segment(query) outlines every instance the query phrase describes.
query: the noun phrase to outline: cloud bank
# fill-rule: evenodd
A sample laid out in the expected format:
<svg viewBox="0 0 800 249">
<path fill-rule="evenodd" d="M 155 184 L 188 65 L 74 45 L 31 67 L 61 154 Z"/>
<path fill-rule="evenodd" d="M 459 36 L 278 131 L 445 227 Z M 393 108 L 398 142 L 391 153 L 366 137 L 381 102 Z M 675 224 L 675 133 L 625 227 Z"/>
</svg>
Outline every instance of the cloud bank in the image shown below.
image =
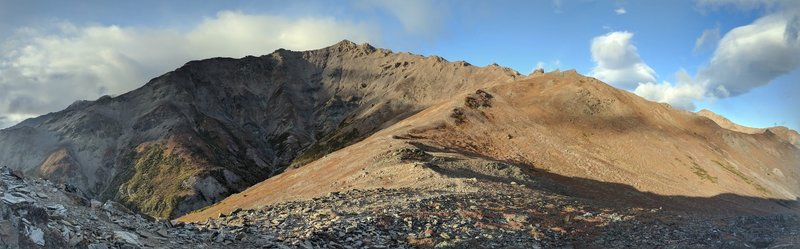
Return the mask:
<svg viewBox="0 0 800 249">
<path fill-rule="evenodd" d="M 106 94 L 120 94 L 139 87 L 151 78 L 191 60 L 212 57 L 237 57 L 266 54 L 280 48 L 299 50 L 320 48 L 343 39 L 348 39 L 358 42 L 379 42 L 378 28 L 368 23 L 348 22 L 329 17 L 309 17 L 291 18 L 267 15 L 250 15 L 239 12 L 223 11 L 214 16 L 203 20 L 188 30 L 156 29 L 110 26 L 89 26 L 79 27 L 67 22 L 47 29 L 27 28 L 19 29 L 14 36 L 0 43 L 0 129 L 28 118 L 64 108 L 74 101 L 82 99 L 93 99 Z"/>
<path fill-rule="evenodd" d="M 731 30 L 720 39 L 716 49 L 707 64 L 699 69 L 695 77 L 690 77 L 684 71 L 678 79 L 678 83 L 674 84 L 667 82 L 661 83 L 643 82 L 635 89 L 635 93 L 650 100 L 661 102 L 665 102 L 684 109 L 694 110 L 693 102 L 699 100 L 718 99 L 738 96 L 746 93 L 755 88 L 766 85 L 775 79 L 796 70 L 800 65 L 800 39 L 798 35 L 800 28 L 800 18 L 795 14 L 787 12 L 768 15 L 758 19 L 751 24 L 738 27 Z M 698 40 L 703 39 L 705 33 Z"/>
<path fill-rule="evenodd" d="M 667 103 L 676 108 L 687 110 L 694 110 L 695 106 L 694 102 L 700 100 L 709 99 L 706 95 L 706 89 L 700 84 L 696 84 L 690 75 L 684 70 L 679 70 L 675 75 L 678 83 L 673 83 L 666 81 L 661 83 L 649 82 L 640 82 L 633 92 L 636 94 L 649 100 L 661 103 Z"/>
<path fill-rule="evenodd" d="M 790 8 L 783 11 L 775 12 L 759 18 L 750 24 L 734 28 L 719 38 L 719 28 L 706 30 L 695 42 L 695 50 L 704 46 L 717 45 L 707 63 L 699 68 L 695 75 L 691 76 L 682 69 L 676 72 L 676 83 L 664 81 L 657 84 L 655 71 L 642 60 L 631 40 L 634 35 L 629 32 L 613 32 L 596 37 L 592 40 L 591 51 L 596 67 L 591 71 L 591 75 L 618 87 L 630 90 L 647 99 L 654 101 L 668 103 L 676 107 L 688 110 L 694 110 L 696 101 L 711 100 L 738 96 L 746 93 L 755 88 L 766 85 L 775 79 L 796 70 L 800 65 L 800 15 L 796 8 Z M 746 8 L 756 3 L 750 1 L 733 1 L 740 8 Z M 716 4 L 716 1 L 706 1 L 702 4 Z M 769 2 L 766 4 L 780 4 Z"/>
<path fill-rule="evenodd" d="M 698 71 L 697 80 L 706 86 L 712 96 L 721 98 L 740 95 L 749 91 L 754 88 L 768 84 L 772 80 L 797 68 L 800 64 L 800 39 L 798 39 L 798 28 L 800 28 L 800 18 L 796 15 L 791 15 L 787 13 L 777 13 L 757 19 L 754 23 L 736 28 L 730 31 L 720 40 L 719 44 L 707 66 Z"/>
</svg>

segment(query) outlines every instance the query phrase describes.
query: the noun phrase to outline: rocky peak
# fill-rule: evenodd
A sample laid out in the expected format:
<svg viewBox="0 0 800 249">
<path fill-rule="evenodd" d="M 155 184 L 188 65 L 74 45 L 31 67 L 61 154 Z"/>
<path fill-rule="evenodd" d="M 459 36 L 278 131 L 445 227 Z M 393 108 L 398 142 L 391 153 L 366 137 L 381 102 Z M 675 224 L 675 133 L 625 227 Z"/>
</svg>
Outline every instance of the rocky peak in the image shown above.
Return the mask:
<svg viewBox="0 0 800 249">
<path fill-rule="evenodd" d="M 355 52 L 372 53 L 377 49 L 367 43 L 357 44 L 351 41 L 347 40 L 343 40 L 327 48 L 329 50 L 338 52 L 342 53 L 351 52 Z"/>
<path fill-rule="evenodd" d="M 349 40 L 345 39 L 331 46 L 332 47 L 338 47 L 349 48 L 353 48 L 357 47 L 357 44 Z"/>
</svg>

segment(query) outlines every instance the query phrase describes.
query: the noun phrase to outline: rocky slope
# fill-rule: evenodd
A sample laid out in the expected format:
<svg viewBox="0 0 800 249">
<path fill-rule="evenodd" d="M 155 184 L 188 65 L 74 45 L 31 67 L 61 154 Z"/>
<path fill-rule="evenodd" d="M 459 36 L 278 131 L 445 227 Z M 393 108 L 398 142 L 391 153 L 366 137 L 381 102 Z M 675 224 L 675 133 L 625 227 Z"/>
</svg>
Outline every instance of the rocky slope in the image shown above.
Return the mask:
<svg viewBox="0 0 800 249">
<path fill-rule="evenodd" d="M 103 97 L 95 101 L 79 101 L 62 111 L 27 120 L 16 126 L 0 131 L 0 165 L 7 165 L 29 176 L 42 177 L 58 183 L 70 184 L 92 198 L 117 200 L 134 209 L 156 217 L 173 217 L 210 204 L 280 172 L 289 165 L 302 165 L 356 141 L 444 99 L 454 93 L 491 83 L 505 82 L 520 77 L 516 71 L 496 66 L 475 67 L 463 62 L 449 62 L 437 56 L 426 57 L 374 48 L 367 44 L 357 45 L 347 40 L 330 47 L 302 52 L 280 50 L 268 55 L 238 59 L 220 58 L 189 62 L 182 67 L 154 79 L 141 88 L 116 97 Z"/>
<path fill-rule="evenodd" d="M 71 188 L 45 180 L 25 180 L 3 166 L 0 174 L 0 248 L 320 248 L 448 248 L 501 247 L 509 248 L 598 247 L 736 248 L 791 247 L 800 245 L 800 217 L 793 215 L 747 216 L 733 218 L 700 216 L 669 211 L 659 208 L 623 208 L 537 190 L 524 185 L 474 181 L 475 186 L 486 191 L 469 192 L 423 191 L 408 188 L 392 189 L 354 190 L 334 193 L 310 200 L 280 203 L 257 209 L 235 211 L 204 223 L 172 223 L 150 219 L 130 211 L 113 201 L 101 202 L 85 198 Z"/>
<path fill-rule="evenodd" d="M 301 168 L 286 171 L 199 212 L 182 217 L 181 221 L 201 221 L 238 208 L 251 209 L 274 203 L 323 196 L 329 192 L 380 187 L 393 188 L 409 188 L 462 192 L 480 191 L 469 182 L 515 182 L 557 193 L 599 201 L 610 200 L 632 206 L 662 206 L 674 210 L 721 214 L 798 212 L 795 202 L 800 194 L 800 150 L 772 133 L 748 134 L 723 129 L 707 118 L 649 101 L 591 78 L 570 71 L 544 74 L 509 83 L 492 85 L 454 95 L 449 101 L 430 107 L 379 132 L 364 140 L 335 152 Z"/>
</svg>

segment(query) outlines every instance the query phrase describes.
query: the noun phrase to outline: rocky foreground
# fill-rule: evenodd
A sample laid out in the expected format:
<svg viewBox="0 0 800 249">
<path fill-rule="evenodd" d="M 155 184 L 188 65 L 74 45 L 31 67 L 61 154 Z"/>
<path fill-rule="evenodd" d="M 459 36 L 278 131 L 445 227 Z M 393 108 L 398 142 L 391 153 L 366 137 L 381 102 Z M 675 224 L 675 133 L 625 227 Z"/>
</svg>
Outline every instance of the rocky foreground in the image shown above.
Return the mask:
<svg viewBox="0 0 800 249">
<path fill-rule="evenodd" d="M 85 198 L 68 186 L 59 186 L 43 180 L 25 180 L 4 167 L 0 171 L 0 248 L 218 248 L 222 247 L 251 248 L 418 248 L 434 247 L 449 248 L 612 248 L 625 247 L 650 248 L 800 248 L 800 215 L 720 217 L 673 212 L 662 209 L 616 208 L 593 205 L 587 200 L 549 194 L 545 195 L 523 185 L 512 182 L 507 184 L 476 182 L 487 191 L 467 192 L 431 191 L 416 189 L 391 189 L 353 190 L 304 201 L 279 203 L 255 210 L 237 210 L 200 224 L 159 221 L 133 212 L 112 201 L 102 203 Z"/>
</svg>

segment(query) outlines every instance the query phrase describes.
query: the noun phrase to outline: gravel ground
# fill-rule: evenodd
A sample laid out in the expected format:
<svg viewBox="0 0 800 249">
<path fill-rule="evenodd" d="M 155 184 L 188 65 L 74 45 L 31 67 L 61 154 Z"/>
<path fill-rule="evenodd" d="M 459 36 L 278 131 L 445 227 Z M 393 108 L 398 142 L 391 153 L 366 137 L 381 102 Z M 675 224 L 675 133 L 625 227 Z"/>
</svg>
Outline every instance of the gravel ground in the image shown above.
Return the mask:
<svg viewBox="0 0 800 249">
<path fill-rule="evenodd" d="M 116 203 L 87 200 L 67 186 L 58 186 L 43 180 L 23 180 L 4 168 L 0 173 L 0 248 L 321 248 L 627 248 L 800 248 L 800 215 L 748 216 L 714 216 L 681 213 L 659 209 L 627 208 L 610 208 L 582 199 L 543 193 L 520 184 L 476 183 L 481 191 L 460 192 L 413 189 L 379 189 L 336 192 L 310 200 L 280 203 L 255 210 L 238 210 L 201 223 L 172 223 L 154 220 L 130 211 Z"/>
<path fill-rule="evenodd" d="M 381 189 L 348 191 L 306 201 L 282 203 L 257 210 L 239 210 L 203 224 L 192 224 L 197 230 L 213 233 L 269 234 L 269 238 L 290 247 L 311 248 L 411 248 L 417 247 L 466 248 L 619 248 L 623 247 L 648 248 L 800 248 L 800 217 L 793 215 L 721 217 L 687 214 L 655 209 L 632 208 L 621 210 L 601 208 L 578 199 L 541 194 L 519 185 L 485 186 L 492 190 L 467 193 L 424 191 L 413 189 Z M 245 235 L 240 235 L 240 242 L 259 244 Z"/>
</svg>

